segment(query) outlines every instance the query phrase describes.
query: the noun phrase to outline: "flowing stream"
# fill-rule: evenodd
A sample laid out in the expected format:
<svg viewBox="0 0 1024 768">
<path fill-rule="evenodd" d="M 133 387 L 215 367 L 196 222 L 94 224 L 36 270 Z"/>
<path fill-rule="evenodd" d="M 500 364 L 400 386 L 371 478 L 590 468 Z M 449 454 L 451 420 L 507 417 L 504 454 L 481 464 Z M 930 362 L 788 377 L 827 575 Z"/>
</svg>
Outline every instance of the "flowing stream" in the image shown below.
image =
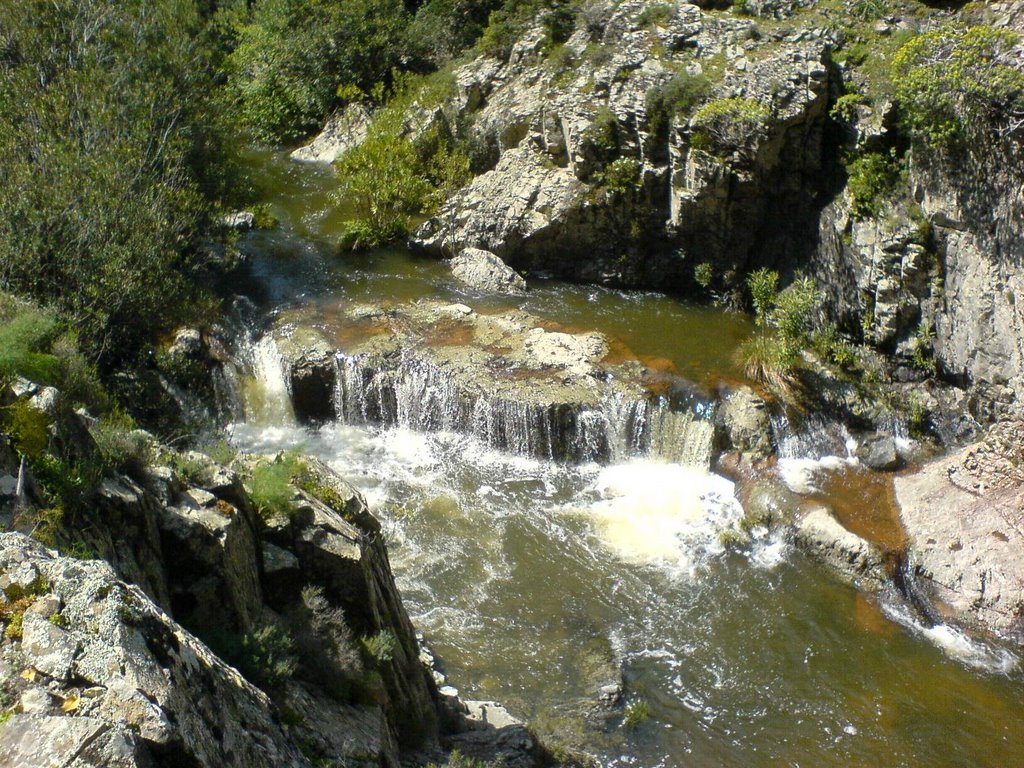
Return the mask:
<svg viewBox="0 0 1024 768">
<path fill-rule="evenodd" d="M 610 766 L 1024 766 L 1024 684 L 1015 653 L 992 642 L 921 621 L 894 590 L 870 597 L 842 584 L 781 541 L 764 535 L 745 551 L 726 551 L 718 535 L 742 515 L 729 481 L 709 473 L 699 455 L 675 464 L 635 451 L 608 464 L 567 464 L 499 451 L 465 433 L 339 422 L 310 431 L 295 424 L 279 355 L 258 328 L 276 310 L 309 303 L 395 302 L 432 296 L 467 303 L 479 311 L 520 308 L 566 328 L 601 330 L 652 365 L 672 366 L 700 388 L 737 376 L 731 352 L 750 331 L 748 320 L 732 314 L 689 307 L 654 293 L 631 293 L 539 281 L 517 300 L 477 296 L 457 288 L 441 264 L 394 251 L 339 256 L 331 244 L 341 217 L 330 198 L 331 170 L 294 164 L 275 153 L 252 153 L 251 168 L 262 180 L 281 227 L 248 235 L 240 245 L 248 257 L 246 276 L 230 285 L 254 337 L 242 350 L 251 377 L 244 384 L 247 419 L 232 426 L 233 441 L 244 450 L 269 453 L 297 448 L 321 457 L 363 491 L 387 530 L 393 567 L 408 609 L 463 697 L 501 700 L 514 715 L 581 737 Z M 651 717 L 629 729 L 610 719 L 602 736 L 581 730 L 577 714 L 622 667 L 628 701 L 646 701 Z M 822 493 L 857 520 L 886 502 L 885 484 L 845 471 L 842 459 L 832 459 L 839 471 Z M 821 459 L 795 438 L 786 444 L 786 462 Z"/>
</svg>

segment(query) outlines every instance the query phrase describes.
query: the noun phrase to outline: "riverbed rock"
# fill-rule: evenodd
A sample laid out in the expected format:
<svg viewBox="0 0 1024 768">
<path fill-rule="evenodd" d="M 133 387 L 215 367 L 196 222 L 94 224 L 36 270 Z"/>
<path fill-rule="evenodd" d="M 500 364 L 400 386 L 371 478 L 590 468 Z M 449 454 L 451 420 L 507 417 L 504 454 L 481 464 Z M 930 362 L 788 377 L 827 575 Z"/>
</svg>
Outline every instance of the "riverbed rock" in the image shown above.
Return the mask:
<svg viewBox="0 0 1024 768">
<path fill-rule="evenodd" d="M 884 555 L 876 546 L 845 528 L 826 506 L 817 505 L 807 510 L 798 517 L 795 523 L 794 542 L 829 568 L 864 589 L 878 589 L 886 579 Z"/>
<path fill-rule="evenodd" d="M 492 293 L 512 294 L 521 293 L 526 290 L 525 280 L 490 251 L 474 248 L 465 248 L 451 262 L 452 275 L 471 288 Z"/>
<path fill-rule="evenodd" d="M 728 445 L 742 452 L 762 456 L 769 455 L 774 449 L 770 416 L 766 401 L 751 388 L 744 385 L 736 388 L 725 397 L 720 410 L 720 419 L 723 425 Z"/>
<path fill-rule="evenodd" d="M 321 133 L 308 144 L 293 151 L 290 156 L 294 160 L 306 162 L 332 163 L 346 151 L 360 144 L 367 136 L 371 117 L 368 109 L 361 104 L 353 103 L 333 114 L 328 120 Z"/>
<path fill-rule="evenodd" d="M 857 436 L 857 448 L 855 454 L 858 460 L 870 469 L 888 471 L 897 469 L 904 463 L 898 452 L 895 439 L 891 434 L 879 432 L 861 434 Z"/>
<path fill-rule="evenodd" d="M 1024 642 L 1024 472 L 1021 468 L 1021 458 L 1024 454 L 1024 423 L 1018 421 L 1002 422 L 991 429 L 985 439 L 950 456 L 931 463 L 912 475 L 896 478 L 896 495 L 910 540 L 909 560 L 916 574 L 930 586 L 935 597 L 953 610 L 957 619 L 987 628 Z"/>
</svg>

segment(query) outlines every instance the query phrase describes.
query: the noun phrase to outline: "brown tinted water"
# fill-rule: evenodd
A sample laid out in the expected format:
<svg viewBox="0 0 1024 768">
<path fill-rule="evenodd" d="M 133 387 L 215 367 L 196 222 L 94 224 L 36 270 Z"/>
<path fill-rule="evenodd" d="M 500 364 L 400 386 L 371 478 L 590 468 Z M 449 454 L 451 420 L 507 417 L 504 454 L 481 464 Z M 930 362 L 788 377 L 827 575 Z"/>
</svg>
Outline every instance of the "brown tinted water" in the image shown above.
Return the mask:
<svg viewBox="0 0 1024 768">
<path fill-rule="evenodd" d="M 296 428 L 279 408 L 267 423 L 238 426 L 234 439 L 248 449 L 271 451 L 298 445 L 325 458 L 366 493 L 388 532 L 393 563 L 407 606 L 465 697 L 503 700 L 513 713 L 577 736 L 613 766 L 908 766 L 1024 766 L 1024 685 L 1010 655 L 994 644 L 972 642 L 944 627 L 925 628 L 894 594 L 865 595 L 833 579 L 782 542 L 764 538 L 743 552 L 725 552 L 717 535 L 737 517 L 721 480 L 693 470 L 641 461 L 613 467 L 569 467 L 496 454 L 455 435 L 426 435 L 333 425 L 313 433 Z M 662 295 L 534 282 L 529 296 L 512 301 L 477 296 L 454 285 L 441 264 L 396 251 L 339 256 L 331 243 L 341 218 L 333 211 L 330 173 L 288 163 L 275 154 L 253 154 L 252 170 L 267 182 L 268 198 L 284 224 L 279 231 L 255 234 L 242 245 L 251 255 L 251 283 L 241 284 L 266 311 L 299 303 L 395 302 L 437 295 L 495 311 L 513 304 L 565 326 L 604 330 L 637 354 L 661 359 L 659 366 L 704 382 L 733 374 L 732 349 L 750 330 L 743 316 L 687 306 Z M 896 547 L 899 541 L 887 480 L 850 471 L 822 488 L 843 521 L 863 534 Z M 648 702 L 652 717 L 631 730 L 612 722 L 605 737 L 582 731 L 571 713 L 580 700 L 593 700 L 610 656 L 623 666 L 628 699 Z"/>
</svg>

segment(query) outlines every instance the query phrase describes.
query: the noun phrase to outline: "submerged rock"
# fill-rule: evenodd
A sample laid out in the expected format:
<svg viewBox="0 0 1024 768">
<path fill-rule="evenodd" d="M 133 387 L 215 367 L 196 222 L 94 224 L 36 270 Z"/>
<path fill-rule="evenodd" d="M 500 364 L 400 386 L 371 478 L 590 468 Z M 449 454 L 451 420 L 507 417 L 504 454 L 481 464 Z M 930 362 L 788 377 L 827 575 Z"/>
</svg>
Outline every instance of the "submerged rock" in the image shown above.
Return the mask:
<svg viewBox="0 0 1024 768">
<path fill-rule="evenodd" d="M 820 505 L 807 510 L 795 520 L 794 541 L 803 549 L 837 573 L 846 577 L 862 588 L 876 589 L 881 586 L 886 577 L 884 555 L 878 547 L 844 527 L 826 507 Z"/>
<path fill-rule="evenodd" d="M 465 248 L 451 262 L 452 274 L 467 286 L 492 293 L 523 293 L 526 289 L 525 280 L 494 254 L 489 251 L 473 248 Z"/>
</svg>

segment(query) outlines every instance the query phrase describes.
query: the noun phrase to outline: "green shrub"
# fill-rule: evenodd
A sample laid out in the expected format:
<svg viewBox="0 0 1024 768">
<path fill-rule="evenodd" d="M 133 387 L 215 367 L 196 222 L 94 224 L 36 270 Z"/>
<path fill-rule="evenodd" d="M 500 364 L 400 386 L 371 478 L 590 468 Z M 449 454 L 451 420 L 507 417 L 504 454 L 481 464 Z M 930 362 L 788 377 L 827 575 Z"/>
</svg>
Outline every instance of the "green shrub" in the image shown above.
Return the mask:
<svg viewBox="0 0 1024 768">
<path fill-rule="evenodd" d="M 379 664 L 390 662 L 393 658 L 394 651 L 397 645 L 397 638 L 391 630 L 382 630 L 374 635 L 362 638 L 361 643 L 363 648 L 369 657 Z"/>
<path fill-rule="evenodd" d="M 598 183 L 608 191 L 622 195 L 633 193 L 639 188 L 641 181 L 641 168 L 639 162 L 632 158 L 620 157 L 608 165 L 598 176 Z"/>
<path fill-rule="evenodd" d="M 812 337 L 812 345 L 815 351 L 822 360 L 844 369 L 851 369 L 856 365 L 857 361 L 856 351 L 850 343 L 841 337 L 835 325 L 830 323 L 815 331 Z"/>
<path fill-rule="evenodd" d="M 903 177 L 900 165 L 894 154 L 885 154 L 874 152 L 860 156 L 847 165 L 848 179 L 846 188 L 851 202 L 851 215 L 856 219 L 876 218 L 880 213 L 885 202 L 898 189 Z"/>
<path fill-rule="evenodd" d="M 278 691 L 293 676 L 297 668 L 298 662 L 294 652 L 294 644 L 291 636 L 285 628 L 269 623 L 246 634 L 241 641 L 237 666 L 244 676 L 252 682 L 267 691 Z"/>
<path fill-rule="evenodd" d="M 637 26 L 641 28 L 655 26 L 664 27 L 675 17 L 675 10 L 673 6 L 666 3 L 655 3 L 646 6 L 637 18 Z"/>
<path fill-rule="evenodd" d="M 829 114 L 836 121 L 844 123 L 852 123 L 857 117 L 857 108 L 867 103 L 867 99 L 862 94 L 856 93 L 848 93 L 839 97 L 833 105 Z"/>
<path fill-rule="evenodd" d="M 0 380 L 17 375 L 38 383 L 54 385 L 59 382 L 59 360 L 49 351 L 57 333 L 57 322 L 52 316 L 28 305 L 19 305 L 8 299 L 8 317 L 0 319 Z"/>
<path fill-rule="evenodd" d="M 748 275 L 747 282 L 755 312 L 756 321 L 758 325 L 766 325 L 769 320 L 770 313 L 775 304 L 779 276 L 777 272 L 766 268 L 762 268 Z"/>
<path fill-rule="evenodd" d="M 546 43 L 549 47 L 565 42 L 572 33 L 581 3 L 576 0 L 506 0 L 490 12 L 487 25 L 478 43 L 480 52 L 502 59 L 507 59 L 515 42 L 539 19 L 545 33 Z"/>
<path fill-rule="evenodd" d="M 273 461 L 260 463 L 253 469 L 249 494 L 257 510 L 262 516 L 267 517 L 279 514 L 290 515 L 295 509 L 295 492 L 292 482 L 304 471 L 304 462 L 295 454 L 282 454 Z"/>
<path fill-rule="evenodd" d="M 711 264 L 707 262 L 703 262 L 694 267 L 694 280 L 699 286 L 705 289 L 709 288 L 713 279 L 713 268 Z"/>
<path fill-rule="evenodd" d="M 770 324 L 777 329 L 786 343 L 796 349 L 805 349 L 809 344 L 811 331 L 815 324 L 815 312 L 817 308 L 819 295 L 815 281 L 808 277 L 799 277 L 779 293 L 775 301 L 775 306 L 770 315 Z"/>
<path fill-rule="evenodd" d="M 226 61 L 229 86 L 238 104 L 239 113 L 260 140 L 272 142 L 299 138 L 318 128 L 337 101 L 338 85 L 353 86 L 368 94 L 376 83 L 389 81 L 392 69 L 400 65 L 405 55 L 405 31 L 412 19 L 401 0 L 263 0 L 252 4 L 251 13 L 235 31 L 237 45 Z"/>
<path fill-rule="evenodd" d="M 651 712 L 649 704 L 644 699 L 638 699 L 631 702 L 625 707 L 622 725 L 625 728 L 634 728 L 651 718 Z"/>
<path fill-rule="evenodd" d="M 201 265 L 195 246 L 206 234 L 219 201 L 234 197 L 240 187 L 233 172 L 231 132 L 215 77 L 215 60 L 197 3 L 162 0 L 144 3 L 112 3 L 107 0 L 10 0 L 4 4 L 0 90 L 0 287 L 34 299 L 66 316 L 92 359 L 111 365 L 133 356 L 156 335 L 193 314 L 197 289 L 188 279 Z"/>
<path fill-rule="evenodd" d="M 610 108 L 603 107 L 595 115 L 581 136 L 581 143 L 584 154 L 597 159 L 603 163 L 610 163 L 619 154 L 618 120 Z"/>
<path fill-rule="evenodd" d="M 737 350 L 737 361 L 747 378 L 764 386 L 777 394 L 784 396 L 792 390 L 793 383 L 792 375 L 796 368 L 799 360 L 797 351 L 778 334 L 771 331 L 761 331 L 743 343 Z"/>
<path fill-rule="evenodd" d="M 747 160 L 753 145 L 766 131 L 771 112 L 767 107 L 754 100 L 740 97 L 732 97 L 709 102 L 696 111 L 691 121 L 694 132 L 694 145 L 718 157 L 725 157 L 736 152 Z"/>
<path fill-rule="evenodd" d="M 106 468 L 138 478 L 144 477 L 154 460 L 155 452 L 152 438 L 146 433 L 137 429 L 132 419 L 121 412 L 116 412 L 100 420 L 91 431 L 92 436 L 100 453 L 103 464 Z"/>
<path fill-rule="evenodd" d="M 645 104 L 648 121 L 648 130 L 660 141 L 666 141 L 670 127 L 674 119 L 687 116 L 707 97 L 711 90 L 711 82 L 706 76 L 679 73 L 666 83 L 651 89 L 646 95 Z"/>
<path fill-rule="evenodd" d="M 1013 49 L 1020 37 L 1013 31 L 985 26 L 964 27 L 956 23 L 911 39 L 900 49 L 893 60 L 892 73 L 902 119 L 916 137 L 929 144 L 941 145 L 998 131 L 1009 132 L 1019 127 L 1020 114 L 1024 111 L 1024 73 L 1015 65 Z"/>
</svg>

